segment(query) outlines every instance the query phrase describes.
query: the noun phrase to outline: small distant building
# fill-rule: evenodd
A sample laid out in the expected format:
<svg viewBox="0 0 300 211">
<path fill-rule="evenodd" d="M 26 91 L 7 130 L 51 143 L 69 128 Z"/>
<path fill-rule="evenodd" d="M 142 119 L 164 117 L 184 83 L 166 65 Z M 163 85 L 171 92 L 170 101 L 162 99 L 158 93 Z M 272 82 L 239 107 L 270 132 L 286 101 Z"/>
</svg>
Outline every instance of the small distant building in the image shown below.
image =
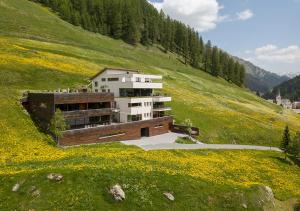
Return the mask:
<svg viewBox="0 0 300 211">
<path fill-rule="evenodd" d="M 281 106 L 287 109 L 292 109 L 292 102 L 288 99 L 282 99 L 281 105 L 283 105 Z"/>
<path fill-rule="evenodd" d="M 295 109 L 300 109 L 300 102 L 298 101 L 296 101 L 292 103 L 292 108 Z"/>
<path fill-rule="evenodd" d="M 284 99 L 281 97 L 280 90 L 279 90 L 277 95 L 275 99 L 275 103 L 278 105 L 282 106 L 284 108 L 288 109 L 292 109 L 293 105 L 292 107 L 292 102 L 288 99 Z"/>
</svg>

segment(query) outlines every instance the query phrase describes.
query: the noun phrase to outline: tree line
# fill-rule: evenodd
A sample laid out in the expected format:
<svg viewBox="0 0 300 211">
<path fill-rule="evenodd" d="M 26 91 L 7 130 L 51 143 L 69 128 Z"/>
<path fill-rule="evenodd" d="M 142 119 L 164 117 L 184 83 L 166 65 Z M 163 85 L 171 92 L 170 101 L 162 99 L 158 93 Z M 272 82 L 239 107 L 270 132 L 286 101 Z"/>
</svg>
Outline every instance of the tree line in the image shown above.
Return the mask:
<svg viewBox="0 0 300 211">
<path fill-rule="evenodd" d="M 40 3 L 50 8 L 59 14 L 61 18 L 77 26 L 80 26 L 87 30 L 104 35 L 112 37 L 116 39 L 121 39 L 130 44 L 135 45 L 140 43 L 146 46 L 156 44 L 163 46 L 165 52 L 172 52 L 181 56 L 184 63 L 203 70 L 212 75 L 217 77 L 221 77 L 240 86 L 244 85 L 245 71 L 245 67 L 233 59 L 229 54 L 215 46 L 209 41 L 206 44 L 196 30 L 176 20 L 172 19 L 161 11 L 157 11 L 152 5 L 145 0 L 31 0 Z"/>
</svg>

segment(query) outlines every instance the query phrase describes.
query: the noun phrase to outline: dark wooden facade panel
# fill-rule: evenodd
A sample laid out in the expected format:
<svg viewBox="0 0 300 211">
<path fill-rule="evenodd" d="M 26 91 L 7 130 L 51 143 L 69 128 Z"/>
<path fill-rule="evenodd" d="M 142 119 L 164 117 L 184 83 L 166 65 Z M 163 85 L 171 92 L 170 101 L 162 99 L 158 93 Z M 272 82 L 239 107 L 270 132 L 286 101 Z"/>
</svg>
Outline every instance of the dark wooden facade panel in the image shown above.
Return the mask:
<svg viewBox="0 0 300 211">
<path fill-rule="evenodd" d="M 63 137 L 59 141 L 59 145 L 64 146 L 68 146 L 86 144 L 90 144 L 115 141 L 132 140 L 141 138 L 141 128 L 149 128 L 149 136 L 153 136 L 162 134 L 167 133 L 170 129 L 172 122 L 172 117 L 163 117 L 159 118 L 150 120 L 119 124 L 115 125 L 104 126 L 95 128 L 83 129 L 67 131 L 65 132 Z"/>
<path fill-rule="evenodd" d="M 28 109 L 30 113 L 34 118 L 36 120 L 37 120 L 41 127 L 45 129 L 47 128 L 53 115 L 55 110 L 54 105 L 54 95 L 49 93 L 50 94 L 40 93 L 29 93 L 28 96 Z"/>
<path fill-rule="evenodd" d="M 112 115 L 112 109 L 110 108 L 105 108 L 101 109 L 95 109 L 87 110 L 71 111 L 63 112 L 63 115 L 66 120 L 71 119 L 81 118 L 86 117 L 97 116 Z"/>
<path fill-rule="evenodd" d="M 114 101 L 114 97 L 113 93 L 54 93 L 54 103 L 57 104 L 66 104 L 88 103 L 107 102 L 112 102 Z"/>
</svg>

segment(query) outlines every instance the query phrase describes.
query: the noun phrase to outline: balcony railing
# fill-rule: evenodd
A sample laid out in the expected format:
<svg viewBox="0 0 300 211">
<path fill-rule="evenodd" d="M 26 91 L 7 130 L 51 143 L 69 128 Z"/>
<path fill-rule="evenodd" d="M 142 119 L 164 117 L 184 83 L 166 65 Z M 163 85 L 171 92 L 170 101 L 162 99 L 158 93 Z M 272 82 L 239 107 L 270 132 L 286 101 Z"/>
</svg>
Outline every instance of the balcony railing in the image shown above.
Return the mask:
<svg viewBox="0 0 300 211">
<path fill-rule="evenodd" d="M 160 106 L 155 106 L 153 107 L 153 111 L 167 111 L 172 110 L 171 107 L 167 107 L 163 105 L 158 105 Z"/>
<path fill-rule="evenodd" d="M 110 108 L 103 108 L 101 109 L 95 109 L 85 110 L 67 111 L 63 111 L 63 114 L 64 118 L 68 119 L 73 118 L 88 117 L 93 116 L 108 115 L 112 113 L 112 109 Z"/>
</svg>

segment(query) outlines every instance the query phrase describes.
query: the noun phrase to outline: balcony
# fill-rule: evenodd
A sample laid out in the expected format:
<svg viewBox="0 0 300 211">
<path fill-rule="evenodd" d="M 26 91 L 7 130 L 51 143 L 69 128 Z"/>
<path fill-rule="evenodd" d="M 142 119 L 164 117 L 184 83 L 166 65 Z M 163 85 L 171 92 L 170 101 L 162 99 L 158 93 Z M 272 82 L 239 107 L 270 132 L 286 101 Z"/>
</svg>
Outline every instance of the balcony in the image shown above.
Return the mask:
<svg viewBox="0 0 300 211">
<path fill-rule="evenodd" d="M 111 115 L 112 113 L 112 109 L 110 108 L 101 108 L 103 109 L 98 109 L 84 110 L 68 111 L 64 111 L 63 114 L 64 118 L 67 119 L 73 119 L 85 117 L 98 116 L 107 115 Z"/>
<path fill-rule="evenodd" d="M 154 106 L 153 109 L 154 113 L 156 111 L 168 111 L 172 110 L 171 107 L 167 107 L 163 105 L 158 105 L 160 106 Z"/>
<path fill-rule="evenodd" d="M 172 98 L 169 96 L 165 96 L 155 95 L 157 96 L 153 96 L 153 102 L 168 102 L 172 101 Z"/>
</svg>

